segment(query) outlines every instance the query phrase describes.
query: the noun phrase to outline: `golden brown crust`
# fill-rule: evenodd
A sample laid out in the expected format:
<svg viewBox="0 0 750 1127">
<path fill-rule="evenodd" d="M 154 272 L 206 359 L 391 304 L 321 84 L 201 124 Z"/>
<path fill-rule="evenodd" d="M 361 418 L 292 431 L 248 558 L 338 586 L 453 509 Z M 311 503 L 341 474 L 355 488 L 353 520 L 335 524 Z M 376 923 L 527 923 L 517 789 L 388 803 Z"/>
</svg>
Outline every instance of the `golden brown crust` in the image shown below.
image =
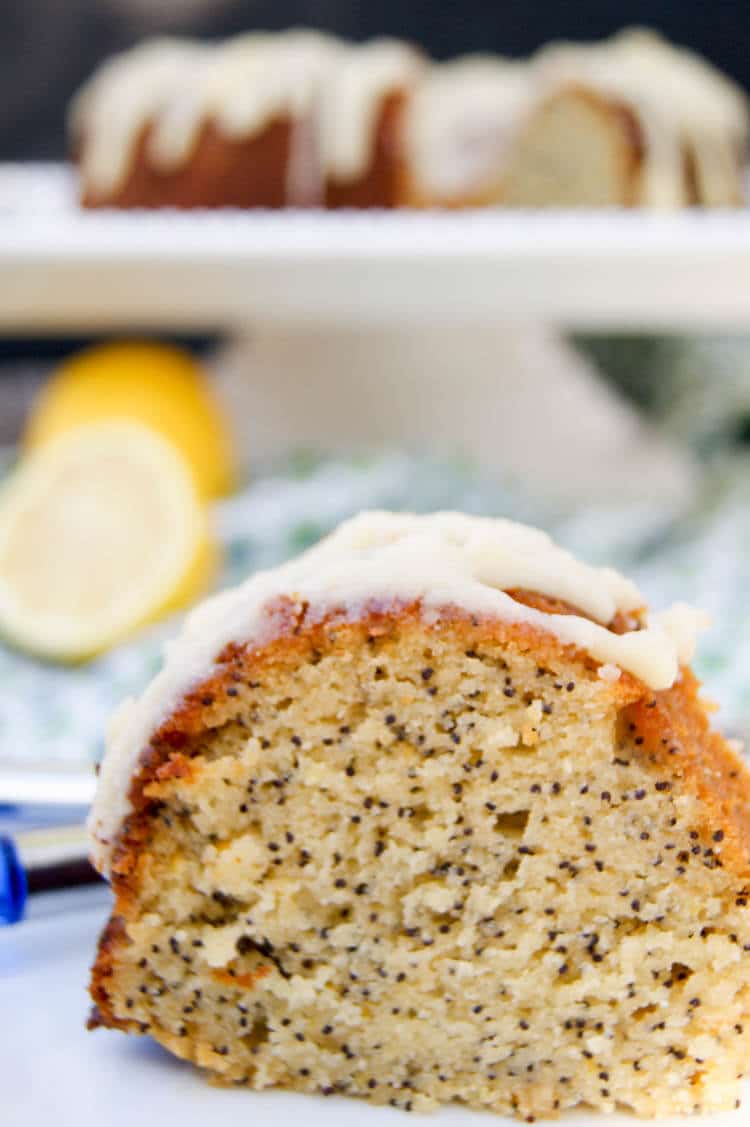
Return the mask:
<svg viewBox="0 0 750 1127">
<path fill-rule="evenodd" d="M 362 642 L 421 621 L 419 605 L 370 604 L 357 622 L 348 622 L 334 613 L 316 621 L 308 608 L 283 598 L 268 609 L 278 630 L 275 640 L 257 650 L 235 642 L 227 646 L 216 661 L 216 672 L 185 696 L 182 704 L 151 738 L 128 794 L 132 810 L 123 827 L 113 855 L 111 878 L 116 900 L 112 918 L 101 939 L 90 988 L 95 1007 L 92 1024 L 126 1027 L 112 1012 L 107 986 L 118 945 L 126 942 L 124 922 L 133 911 L 137 891 L 139 858 L 159 803 L 150 794 L 150 784 L 190 774 L 190 758 L 206 730 L 223 722 L 232 706 L 233 685 L 292 666 L 315 654 L 338 649 L 345 652 L 357 635 Z M 620 714 L 623 731 L 632 736 L 645 765 L 670 787 L 673 779 L 701 800 L 705 816 L 699 830 L 708 847 L 721 856 L 721 863 L 745 879 L 750 867 L 750 773 L 720 735 L 710 730 L 706 709 L 698 695 L 698 682 L 688 669 L 671 689 L 654 693 L 627 672 L 606 686 Z M 497 645 L 532 654 L 540 667 L 575 661 L 595 675 L 599 664 L 589 655 L 528 624 L 475 618 L 459 608 L 445 608 L 433 630 L 450 628 L 461 632 L 467 649 Z M 515 591 L 512 596 L 528 605 L 560 613 L 574 613 L 576 608 L 531 592 Z M 613 622 L 620 630 L 637 626 L 637 619 Z"/>
<path fill-rule="evenodd" d="M 560 615 L 574 615 L 580 617 L 589 617 L 579 608 L 564 600 L 524 589 L 509 589 L 506 593 L 515 601 L 544 613 Z M 628 614 L 618 611 L 607 627 L 612 632 L 619 635 L 639 629 L 641 625 L 645 608 L 639 611 L 632 612 Z"/>
<path fill-rule="evenodd" d="M 109 995 L 108 984 L 114 973 L 115 956 L 118 948 L 127 944 L 125 922 L 121 916 L 113 912 L 100 937 L 96 963 L 93 969 L 89 990 L 94 1004 L 87 1025 L 90 1030 L 100 1027 L 118 1028 L 126 1031 L 135 1027 L 135 1023 L 124 1023 L 113 1014 Z"/>
<path fill-rule="evenodd" d="M 402 141 L 402 126 L 406 95 L 404 91 L 390 93 L 383 101 L 375 130 L 371 161 L 364 174 L 355 180 L 345 182 L 329 179 L 325 192 L 325 206 L 332 209 L 347 208 L 393 208 L 400 204 L 399 182 Z"/>
<path fill-rule="evenodd" d="M 730 151 L 732 168 L 731 175 L 725 167 L 720 197 L 716 198 L 706 191 L 706 186 L 700 173 L 700 162 L 694 139 L 683 143 L 683 164 L 686 189 L 686 202 L 689 206 L 702 207 L 743 207 L 746 203 L 744 187 L 744 171 L 747 161 L 742 145 L 732 145 Z"/>
<path fill-rule="evenodd" d="M 640 196 L 640 182 L 645 156 L 645 145 L 642 128 L 638 118 L 631 108 L 621 103 L 610 102 L 605 104 L 606 108 L 618 125 L 623 141 L 623 164 L 622 175 L 624 186 L 623 205 L 630 207 L 636 206 L 642 202 Z"/>
<path fill-rule="evenodd" d="M 683 174 L 685 183 L 686 197 L 686 201 L 689 206 L 699 206 L 701 203 L 701 197 L 696 159 L 694 151 L 691 147 L 687 145 L 683 147 Z"/>
<path fill-rule="evenodd" d="M 668 690 L 643 695 L 623 712 L 621 721 L 635 740 L 645 763 L 661 774 L 669 774 L 700 800 L 705 814 L 703 829 L 704 837 L 724 865 L 742 877 L 750 877 L 750 771 L 719 733 L 711 730 L 706 708 L 699 696 L 700 683 L 689 669 L 683 669 L 679 680 Z"/>
<path fill-rule="evenodd" d="M 287 119 L 278 119 L 253 136 L 238 140 L 228 138 L 210 121 L 202 127 L 190 158 L 176 170 L 166 172 L 155 166 L 149 156 L 149 142 L 153 127 L 147 125 L 139 137 L 126 177 L 113 193 L 100 195 L 83 183 L 81 202 L 84 207 L 141 208 L 173 207 L 181 209 L 229 207 L 278 209 L 287 205 L 286 184 L 293 124 Z"/>
</svg>

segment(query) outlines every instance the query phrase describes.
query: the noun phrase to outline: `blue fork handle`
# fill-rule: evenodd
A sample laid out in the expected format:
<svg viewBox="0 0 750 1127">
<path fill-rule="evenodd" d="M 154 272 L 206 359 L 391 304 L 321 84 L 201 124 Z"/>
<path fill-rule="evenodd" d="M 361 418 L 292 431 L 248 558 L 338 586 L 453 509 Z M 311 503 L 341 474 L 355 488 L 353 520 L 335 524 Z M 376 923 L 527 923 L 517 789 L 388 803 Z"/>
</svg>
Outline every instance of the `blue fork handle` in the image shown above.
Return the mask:
<svg viewBox="0 0 750 1127">
<path fill-rule="evenodd" d="M 19 922 L 23 916 L 27 898 L 28 890 L 26 875 L 17 850 L 10 837 L 0 836 L 0 924 L 13 924 Z"/>
</svg>

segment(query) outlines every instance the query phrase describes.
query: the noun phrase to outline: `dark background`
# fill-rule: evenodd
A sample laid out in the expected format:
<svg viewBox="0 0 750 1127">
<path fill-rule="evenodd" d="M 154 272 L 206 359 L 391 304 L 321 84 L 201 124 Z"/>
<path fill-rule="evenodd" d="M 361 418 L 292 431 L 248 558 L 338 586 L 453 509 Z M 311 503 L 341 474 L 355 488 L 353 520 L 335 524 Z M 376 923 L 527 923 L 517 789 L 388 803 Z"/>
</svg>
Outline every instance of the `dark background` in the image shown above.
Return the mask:
<svg viewBox="0 0 750 1127">
<path fill-rule="evenodd" d="M 70 96 L 101 59 L 149 34 L 220 36 L 251 29 L 277 29 L 293 25 L 320 27 L 356 39 L 387 33 L 421 42 L 437 59 L 468 51 L 489 50 L 511 55 L 527 54 L 546 40 L 561 37 L 593 39 L 605 36 L 627 24 L 646 24 L 658 29 L 676 41 L 696 48 L 750 88 L 750 4 L 745 0 L 715 3 L 699 0 L 629 3 L 613 0 L 514 0 L 380 0 L 376 3 L 348 0 L 0 0 L 0 159 L 58 158 L 65 154 L 65 109 Z"/>
</svg>

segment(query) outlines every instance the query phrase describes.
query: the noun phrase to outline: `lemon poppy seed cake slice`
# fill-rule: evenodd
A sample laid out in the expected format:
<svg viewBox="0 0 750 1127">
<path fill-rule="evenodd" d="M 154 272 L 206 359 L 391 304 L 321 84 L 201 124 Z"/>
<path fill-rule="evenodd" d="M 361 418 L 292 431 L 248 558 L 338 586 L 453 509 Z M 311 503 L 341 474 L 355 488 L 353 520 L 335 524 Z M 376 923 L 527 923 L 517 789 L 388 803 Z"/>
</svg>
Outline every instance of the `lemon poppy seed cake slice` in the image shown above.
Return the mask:
<svg viewBox="0 0 750 1127">
<path fill-rule="evenodd" d="M 92 970 L 93 1024 L 147 1034 L 225 1082 L 362 1096 L 411 1110 L 450 1100 L 531 1118 L 582 1105 L 649 1115 L 733 1107 L 750 1057 L 750 776 L 735 753 L 709 726 L 688 662 L 699 617 L 684 606 L 650 617 L 636 588 L 615 572 L 581 564 L 538 531 L 507 522 L 444 514 L 417 516 L 377 513 L 358 516 L 301 558 L 215 598 L 194 613 L 150 688 L 114 718 L 90 823 L 96 863 L 111 879 L 116 901 Z"/>
</svg>

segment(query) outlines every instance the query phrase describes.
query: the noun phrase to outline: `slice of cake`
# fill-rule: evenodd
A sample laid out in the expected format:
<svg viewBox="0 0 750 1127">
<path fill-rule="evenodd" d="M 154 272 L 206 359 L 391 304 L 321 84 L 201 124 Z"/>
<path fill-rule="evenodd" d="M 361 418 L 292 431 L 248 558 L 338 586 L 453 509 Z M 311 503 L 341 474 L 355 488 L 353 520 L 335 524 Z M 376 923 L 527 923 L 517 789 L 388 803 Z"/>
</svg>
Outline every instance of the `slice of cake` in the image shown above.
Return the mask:
<svg viewBox="0 0 750 1127">
<path fill-rule="evenodd" d="M 80 168 L 82 204 L 88 207 L 279 207 L 308 205 L 321 202 L 323 186 L 315 122 L 322 76 L 340 47 L 336 40 L 313 32 L 293 31 L 281 34 L 246 34 L 209 47 L 169 40 L 150 41 L 105 64 L 76 97 L 71 114 L 71 125 Z"/>
<path fill-rule="evenodd" d="M 710 727 L 688 662 L 699 617 L 684 606 L 649 616 L 637 588 L 615 572 L 581 564 L 538 531 L 497 519 L 372 513 L 354 519 L 296 561 L 252 578 L 197 610 L 167 654 L 166 666 L 138 701 L 125 704 L 113 723 L 90 823 L 96 864 L 112 881 L 116 902 L 92 971 L 93 1024 L 147 1034 L 225 1082 L 362 1096 L 411 1110 L 450 1100 L 532 1118 L 580 1105 L 652 1115 L 733 1107 L 750 1054 L 750 776 L 738 757 Z"/>
</svg>

